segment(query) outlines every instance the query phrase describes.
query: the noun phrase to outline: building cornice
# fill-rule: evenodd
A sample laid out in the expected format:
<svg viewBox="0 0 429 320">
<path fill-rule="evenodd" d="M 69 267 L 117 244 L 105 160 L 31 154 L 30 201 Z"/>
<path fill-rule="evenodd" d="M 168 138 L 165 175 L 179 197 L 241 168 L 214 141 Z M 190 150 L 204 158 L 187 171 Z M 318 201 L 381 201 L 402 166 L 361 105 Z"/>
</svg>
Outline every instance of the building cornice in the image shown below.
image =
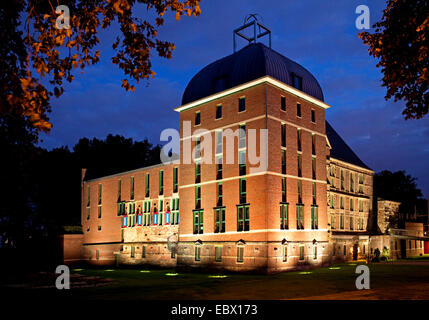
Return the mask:
<svg viewBox="0 0 429 320">
<path fill-rule="evenodd" d="M 258 85 L 267 83 L 279 88 L 300 98 L 304 100 L 314 104 L 325 109 L 331 106 L 293 87 L 275 79 L 269 76 L 265 76 L 260 78 L 220 92 L 186 104 L 178 107 L 173 110 L 180 112 L 187 110 L 212 101 L 238 92 Z"/>
</svg>

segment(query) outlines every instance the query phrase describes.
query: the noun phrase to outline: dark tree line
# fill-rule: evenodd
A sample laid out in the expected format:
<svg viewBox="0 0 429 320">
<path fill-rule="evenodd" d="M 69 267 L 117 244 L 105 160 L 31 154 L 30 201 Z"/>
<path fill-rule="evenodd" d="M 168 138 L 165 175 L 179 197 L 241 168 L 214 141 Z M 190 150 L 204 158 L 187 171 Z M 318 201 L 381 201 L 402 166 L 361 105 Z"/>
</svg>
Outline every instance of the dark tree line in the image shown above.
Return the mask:
<svg viewBox="0 0 429 320">
<path fill-rule="evenodd" d="M 399 227 L 404 227 L 404 223 L 407 217 L 413 216 L 418 209 L 423 210 L 426 202 L 422 197 L 422 192 L 417 186 L 416 179 L 404 171 L 400 171 L 392 172 L 384 169 L 383 171 L 379 172 L 374 175 L 374 195 L 375 199 L 379 198 L 396 201 L 401 203 L 399 210 L 399 216 L 394 219 L 395 220 L 391 222 Z"/>
<path fill-rule="evenodd" d="M 0 224 L 1 248 L 18 248 L 24 246 L 35 239 L 55 237 L 62 233 L 64 226 L 75 225 L 80 225 L 80 196 L 81 168 L 88 168 L 87 174 L 93 177 L 102 176 L 134 169 L 159 163 L 160 146 L 151 144 L 148 140 L 136 141 L 117 135 L 108 135 L 104 140 L 81 138 L 71 151 L 68 147 L 57 148 L 49 151 L 45 149 L 35 146 L 35 140 L 22 125 L 11 121 L 2 121 L 0 125 L 0 147 L 2 151 L 1 161 L 3 170 L 0 194 Z M 18 123 L 20 118 L 15 118 Z"/>
</svg>

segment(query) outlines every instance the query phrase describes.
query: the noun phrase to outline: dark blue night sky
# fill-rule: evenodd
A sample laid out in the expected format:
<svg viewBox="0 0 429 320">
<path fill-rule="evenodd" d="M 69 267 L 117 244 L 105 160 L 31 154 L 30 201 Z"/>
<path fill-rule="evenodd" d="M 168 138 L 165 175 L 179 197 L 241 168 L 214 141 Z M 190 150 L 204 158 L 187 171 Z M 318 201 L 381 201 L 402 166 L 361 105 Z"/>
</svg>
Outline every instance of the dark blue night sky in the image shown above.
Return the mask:
<svg viewBox="0 0 429 320">
<path fill-rule="evenodd" d="M 189 80 L 205 65 L 232 53 L 232 30 L 241 25 L 247 13 L 259 13 L 272 32 L 272 48 L 307 68 L 318 80 L 323 90 L 326 102 L 332 106 L 327 112 L 327 119 L 366 164 L 376 171 L 385 169 L 393 171 L 405 169 L 408 173 L 418 178 L 418 184 L 425 196 L 429 196 L 429 116 L 420 120 L 404 120 L 401 114 L 404 103 L 384 100 L 385 90 L 381 85 L 382 74 L 376 66 L 377 61 L 368 55 L 367 48 L 357 36 L 359 30 L 355 28 L 356 7 L 361 4 L 367 4 L 371 11 L 371 25 L 379 19 L 386 3 L 380 0 L 366 1 L 327 1 L 313 0 L 293 1 L 203 0 L 201 4 L 202 13 L 198 18 L 186 17 L 177 22 L 171 14 L 167 15 L 166 23 L 159 31 L 160 38 L 174 42 L 176 47 L 171 60 L 153 57 L 153 69 L 158 75 L 148 83 L 137 86 L 135 93 L 127 93 L 121 86 L 122 72 L 111 63 L 112 52 L 111 45 L 115 36 L 114 29 L 102 32 L 100 49 L 102 57 L 100 63 L 85 70 L 83 75 L 77 74 L 73 83 L 69 85 L 61 98 L 52 101 L 53 109 L 51 116 L 53 128 L 49 134 L 43 134 L 41 145 L 49 149 L 65 145 L 72 147 L 82 137 L 104 138 L 108 133 L 119 134 L 138 140 L 147 138 L 154 144 L 160 143 L 160 133 L 164 128 L 179 128 L 179 115 L 172 109 L 180 105 L 182 94 Z M 146 18 L 149 14 L 143 9 L 138 11 L 141 17 Z"/>
</svg>

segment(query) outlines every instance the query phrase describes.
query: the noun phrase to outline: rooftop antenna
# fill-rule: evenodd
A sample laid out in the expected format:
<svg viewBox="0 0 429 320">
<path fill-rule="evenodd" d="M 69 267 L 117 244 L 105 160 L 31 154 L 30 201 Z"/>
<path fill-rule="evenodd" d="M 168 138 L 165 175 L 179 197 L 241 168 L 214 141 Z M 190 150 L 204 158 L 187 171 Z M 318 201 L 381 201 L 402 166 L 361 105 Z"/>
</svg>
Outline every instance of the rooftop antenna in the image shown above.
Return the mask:
<svg viewBox="0 0 429 320">
<path fill-rule="evenodd" d="M 248 41 L 248 43 L 257 43 L 257 39 L 258 39 L 266 35 L 270 36 L 269 37 L 269 46 L 271 49 L 271 33 L 270 29 L 265 26 L 258 21 L 258 15 L 262 21 L 262 17 L 258 14 L 248 14 L 244 20 L 244 24 L 238 28 L 233 31 L 233 44 L 234 54 L 236 51 L 236 37 L 237 35 L 242 38 Z M 243 33 L 246 29 L 252 28 L 253 25 L 253 35 L 248 36 Z"/>
</svg>

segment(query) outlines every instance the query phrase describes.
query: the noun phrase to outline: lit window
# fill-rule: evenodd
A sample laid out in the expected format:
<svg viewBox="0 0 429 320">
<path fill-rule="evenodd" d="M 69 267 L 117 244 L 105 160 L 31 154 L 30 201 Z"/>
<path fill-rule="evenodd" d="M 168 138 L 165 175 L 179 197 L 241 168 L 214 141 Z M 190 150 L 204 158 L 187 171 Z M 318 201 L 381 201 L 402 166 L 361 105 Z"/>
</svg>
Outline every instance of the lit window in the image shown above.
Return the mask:
<svg viewBox="0 0 429 320">
<path fill-rule="evenodd" d="M 303 206 L 301 205 L 297 205 L 296 208 L 297 212 L 296 213 L 297 225 L 297 229 L 300 230 L 304 229 L 303 216 Z"/>
<path fill-rule="evenodd" d="M 225 232 L 225 208 L 216 208 L 215 210 L 214 208 L 215 223 L 215 227 L 214 232 L 217 233 L 221 233 Z"/>
<path fill-rule="evenodd" d="M 240 205 L 238 206 L 237 207 L 237 231 L 249 231 L 249 205 Z"/>
<path fill-rule="evenodd" d="M 289 229 L 288 228 L 288 205 L 286 204 L 280 204 L 280 229 L 285 230 Z"/>
<path fill-rule="evenodd" d="M 195 249 L 195 261 L 200 261 L 201 249 L 201 247 L 200 246 L 196 246 Z"/>
<path fill-rule="evenodd" d="M 193 233 L 196 234 L 202 234 L 203 232 L 203 210 L 196 210 L 193 212 L 194 224 L 194 228 Z"/>
<path fill-rule="evenodd" d="M 237 248 L 237 262 L 243 262 L 244 260 L 244 247 L 240 246 L 238 247 Z"/>
</svg>

